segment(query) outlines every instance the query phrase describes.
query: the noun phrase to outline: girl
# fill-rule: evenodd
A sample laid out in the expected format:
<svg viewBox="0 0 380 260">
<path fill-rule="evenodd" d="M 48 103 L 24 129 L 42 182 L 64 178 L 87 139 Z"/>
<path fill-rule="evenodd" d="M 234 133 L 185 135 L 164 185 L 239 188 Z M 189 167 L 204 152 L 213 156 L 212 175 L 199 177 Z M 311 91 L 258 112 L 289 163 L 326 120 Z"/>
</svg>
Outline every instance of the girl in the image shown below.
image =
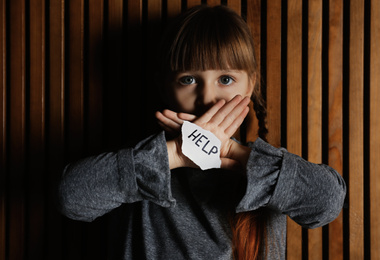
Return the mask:
<svg viewBox="0 0 380 260">
<path fill-rule="evenodd" d="M 336 218 L 341 211 L 346 191 L 345 183 L 339 174 L 329 167 L 310 163 L 282 148 L 278 149 L 265 142 L 265 107 L 261 97 L 252 38 L 249 29 L 241 17 L 226 7 L 213 7 L 197 6 L 178 17 L 164 35 L 160 53 L 160 77 L 163 83 L 164 100 L 170 109 L 155 113 L 158 121 L 170 138 L 162 132 L 141 141 L 136 147 L 123 149 L 113 153 L 106 153 L 71 164 L 65 168 L 59 191 L 62 212 L 72 219 L 90 221 L 109 212 L 113 221 L 111 259 L 285 259 L 286 237 L 286 214 L 305 228 L 313 228 L 323 226 Z M 221 142 L 220 150 L 221 168 L 203 171 L 182 152 L 181 127 L 184 121 L 189 121 L 214 134 Z M 237 132 L 243 132 L 244 127 L 240 127 L 249 111 L 250 97 L 259 123 L 259 139 L 246 145 L 231 137 Z"/>
</svg>

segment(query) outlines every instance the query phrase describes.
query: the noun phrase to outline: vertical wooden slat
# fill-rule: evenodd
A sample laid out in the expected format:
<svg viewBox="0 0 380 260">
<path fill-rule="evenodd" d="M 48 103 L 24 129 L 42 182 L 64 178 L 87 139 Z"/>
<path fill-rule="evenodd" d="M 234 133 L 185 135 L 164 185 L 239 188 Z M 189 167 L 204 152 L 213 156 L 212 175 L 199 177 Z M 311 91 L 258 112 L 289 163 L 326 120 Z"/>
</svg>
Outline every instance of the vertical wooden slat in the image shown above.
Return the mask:
<svg viewBox="0 0 380 260">
<path fill-rule="evenodd" d="M 321 68 L 322 46 L 322 1 L 316 0 L 310 0 L 308 8 L 308 123 L 308 160 L 314 163 L 322 163 L 322 72 Z M 322 227 L 308 231 L 308 241 L 309 259 L 322 259 Z"/>
<path fill-rule="evenodd" d="M 287 42 L 287 123 L 287 149 L 291 152 L 300 156 L 302 156 L 302 2 L 296 0 L 288 1 Z M 302 228 L 288 217 L 288 240 L 287 238 L 288 248 L 287 255 L 288 259 L 301 259 L 302 255 Z"/>
<path fill-rule="evenodd" d="M 200 0 L 187 0 L 187 8 L 190 8 L 197 5 L 199 5 L 203 2 Z"/>
<path fill-rule="evenodd" d="M 64 136 L 65 122 L 65 111 L 64 104 L 66 99 L 64 87 L 65 83 L 65 57 L 65 35 L 64 16 L 65 12 L 64 7 L 64 0 L 50 0 L 49 5 L 49 16 L 48 29 L 49 39 L 47 39 L 49 48 L 48 59 L 49 66 L 47 68 L 49 73 L 48 82 L 48 121 L 47 158 L 48 161 L 47 166 L 48 170 L 47 181 L 50 184 L 57 183 L 64 163 L 64 146 L 65 140 Z M 48 185 L 46 193 L 48 206 L 47 221 L 46 225 L 47 233 L 46 245 L 45 249 L 46 259 L 62 259 L 63 254 L 62 235 L 62 225 L 61 216 L 57 210 L 55 202 L 56 185 Z"/>
<path fill-rule="evenodd" d="M 88 27 L 84 29 L 88 35 L 88 39 L 87 43 L 84 47 L 88 54 L 86 57 L 88 69 L 88 75 L 84 75 L 88 80 L 88 89 L 86 97 L 87 101 L 86 133 L 86 141 L 88 152 L 92 154 L 100 152 L 103 144 L 103 121 L 104 117 L 103 112 L 103 61 L 104 55 L 103 51 L 104 45 L 104 0 L 92 0 L 88 2 Z M 90 225 L 87 231 L 86 248 L 86 254 L 84 258 L 89 259 L 102 259 L 106 258 L 102 252 L 104 252 L 106 238 L 104 229 L 105 225 L 104 221 L 96 221 Z"/>
<path fill-rule="evenodd" d="M 349 235 L 350 241 L 349 250 L 351 259 L 364 259 L 364 253 L 363 206 L 364 193 L 363 188 L 363 98 L 363 72 L 364 60 L 363 62 L 364 44 L 364 2 L 359 0 L 352 0 L 350 3 L 350 28 L 349 67 L 349 127 L 348 131 L 349 137 L 349 198 L 350 205 L 349 214 Z"/>
<path fill-rule="evenodd" d="M 100 150 L 105 124 L 112 144 L 118 144 L 122 134 L 121 105 L 124 100 L 122 86 L 124 75 L 122 69 L 125 56 L 134 59 L 141 56 L 149 44 L 142 36 L 142 1 L 109 0 L 73 1 L 56 0 L 38 1 L 13 0 L 0 2 L 0 51 L 0 118 L 0 260 L 7 259 L 39 258 L 52 259 L 85 257 L 94 239 L 84 243 L 86 236 L 81 224 L 65 221 L 69 231 L 62 242 L 62 227 L 61 218 L 54 203 L 55 185 L 63 167 L 65 142 L 68 149 L 67 154 L 70 158 L 79 157 L 87 143 L 89 151 Z M 349 190 L 349 230 L 344 232 L 350 240 L 343 240 L 343 222 L 342 216 L 329 225 L 329 259 L 343 259 L 343 247 L 349 247 L 349 259 L 364 259 L 364 221 L 370 221 L 370 259 L 378 259 L 380 255 L 380 221 L 378 217 L 380 189 L 378 156 L 380 152 L 379 135 L 380 128 L 379 107 L 380 55 L 378 46 L 379 38 L 380 1 L 350 1 L 350 16 L 349 67 L 349 73 L 343 75 L 342 53 L 343 45 L 343 0 L 329 0 L 328 83 L 329 117 L 328 136 L 328 163 L 339 172 L 343 171 L 342 136 L 347 135 Z M 280 136 L 281 102 L 281 32 L 281 1 L 267 1 L 267 46 L 261 48 L 261 0 L 247 1 L 247 21 L 253 32 L 259 66 L 263 61 L 267 64 L 266 83 L 268 90 L 268 113 L 269 141 L 276 146 L 281 144 Z M 302 3 L 288 0 L 287 96 L 287 149 L 300 155 L 301 137 L 293 133 L 300 131 L 301 112 L 299 99 L 302 92 L 300 85 L 300 31 L 301 26 L 299 9 Z M 320 142 L 314 145 L 312 140 L 319 140 L 321 127 L 314 123 L 320 119 L 320 107 L 313 108 L 309 99 L 309 141 L 309 160 L 320 162 Z M 320 100 L 319 83 L 313 77 L 321 78 L 320 71 L 315 66 L 320 66 L 320 50 L 309 43 L 308 77 L 309 95 Z M 300 228 L 294 235 L 290 224 L 288 230 L 288 259 L 301 259 Z M 369 154 L 370 219 L 364 219 L 364 154 Z M 147 24 L 154 19 L 161 20 L 161 1 L 144 1 L 147 5 Z M 130 75 L 142 75 L 148 61 L 140 59 L 137 63 L 126 61 Z M 309 23 L 309 32 L 313 34 L 321 30 L 313 15 L 319 10 L 310 0 L 308 21 L 316 21 L 315 28 Z M 364 7 L 371 3 L 371 26 L 370 35 L 364 35 Z M 320 233 L 318 239 L 316 252 L 313 246 L 314 236 L 309 236 L 309 258 L 320 257 L 321 253 Z M 363 119 L 369 119 L 369 152 L 363 151 Z M 167 1 L 168 17 L 179 13 L 182 1 Z M 128 19 L 128 39 L 135 39 L 125 51 L 123 32 L 123 19 Z M 104 60 L 110 66 L 98 68 L 91 65 L 99 65 L 95 54 L 107 47 Z M 367 40 L 371 40 L 369 64 L 365 64 L 363 44 Z M 364 91 L 364 68 L 370 68 L 369 91 Z M 343 108 L 347 109 L 349 130 L 342 128 Z M 227 4 L 236 11 L 240 10 L 240 0 L 226 0 Z M 137 94 L 139 101 L 142 89 L 127 89 L 127 101 L 131 100 L 130 93 Z M 363 116 L 364 100 L 369 100 L 369 118 Z M 200 4 L 201 0 L 188 0 L 187 7 Z M 349 81 L 349 89 L 342 89 L 342 79 Z M 84 18 L 87 13 L 90 31 L 86 31 Z M 102 21 L 104 10 L 108 10 L 108 21 Z M 348 107 L 344 107 L 342 97 L 348 96 Z M 89 37 L 88 46 L 84 45 L 87 32 Z M 219 4 L 219 0 L 207 2 L 212 5 Z M 84 73 L 88 61 L 88 78 Z M 266 54 L 262 56 L 259 49 L 265 49 Z M 123 10 L 128 10 L 128 15 L 124 18 Z M 91 256 L 101 258 L 96 251 Z M 89 5 L 88 13 L 82 8 Z M 316 95 L 313 91 L 311 86 L 316 86 Z M 70 122 L 66 126 L 65 115 Z M 28 6 L 31 12 L 25 15 Z M 104 23 L 108 24 L 107 28 L 102 27 Z M 311 57 L 318 58 L 316 63 Z M 317 100 L 317 106 L 323 104 Z M 67 71 L 65 83 L 65 66 Z M 138 83 L 140 76 L 134 82 Z"/>
<path fill-rule="evenodd" d="M 67 56 L 70 62 L 70 66 L 68 66 L 68 79 L 67 83 L 69 103 L 67 104 L 68 108 L 69 117 L 68 134 L 68 148 L 71 159 L 79 157 L 83 151 L 84 139 L 84 85 L 84 8 L 84 0 L 79 0 L 81 1 L 70 2 L 69 6 L 70 16 L 69 14 L 68 56 Z"/>
<path fill-rule="evenodd" d="M 221 4 L 221 0 L 207 0 L 207 5 L 212 6 L 216 6 Z"/>
<path fill-rule="evenodd" d="M 256 61 L 257 59 L 257 64 L 259 75 L 261 75 L 261 39 L 262 41 L 261 32 L 261 16 L 262 18 L 261 11 L 261 0 L 253 0 L 247 2 L 247 16 L 246 21 L 251 30 L 254 42 Z M 261 80 L 261 77 L 260 79 L 257 80 Z"/>
<path fill-rule="evenodd" d="M 328 94 L 329 98 L 328 119 L 328 146 L 329 150 L 328 157 L 328 164 L 340 173 L 342 174 L 343 170 L 343 100 L 343 50 L 343 0 L 331 0 L 329 3 L 329 32 L 328 55 L 328 86 L 329 90 Z M 343 214 L 341 213 L 337 219 L 329 225 L 329 259 L 343 260 Z"/>
<path fill-rule="evenodd" d="M 28 257 L 31 259 L 43 259 L 44 246 L 43 243 L 45 215 L 44 192 L 43 182 L 45 170 L 44 166 L 45 158 L 45 19 L 45 7 L 43 1 L 34 0 L 30 2 L 30 20 L 29 24 L 30 28 L 30 77 L 29 82 L 30 86 L 29 115 L 29 158 L 28 182 L 28 221 L 26 234 L 28 249 Z"/>
<path fill-rule="evenodd" d="M 156 88 L 151 88 L 154 86 L 148 81 L 153 79 L 152 75 L 154 75 L 157 71 L 154 61 L 151 57 L 155 57 L 157 52 L 157 45 L 156 41 L 160 36 L 160 32 L 162 28 L 162 0 L 148 1 L 147 12 L 148 25 L 145 32 L 147 35 L 146 39 L 147 41 L 145 46 L 147 50 L 143 50 L 143 53 L 145 53 L 145 62 L 147 66 L 147 70 L 143 72 L 144 82 L 145 86 L 143 86 L 144 90 L 143 91 L 150 94 L 145 101 L 147 101 L 144 105 L 145 109 L 143 113 L 145 113 L 143 122 L 144 126 L 142 130 L 144 136 L 152 133 L 148 131 L 154 128 L 155 124 L 153 118 L 154 120 L 154 113 L 156 108 L 157 100 L 160 96 L 161 93 L 158 92 Z"/>
<path fill-rule="evenodd" d="M 6 201 L 7 199 L 5 190 L 6 186 L 6 162 L 7 158 L 6 154 L 7 136 L 6 128 L 7 112 L 6 107 L 7 101 L 6 70 L 7 69 L 6 60 L 7 53 L 6 52 L 6 6 L 5 1 L 1 1 L 0 8 L 0 75 L 0 143 L 0 260 L 6 260 L 6 232 L 7 228 L 6 217 Z"/>
<path fill-rule="evenodd" d="M 142 90 L 142 75 L 143 67 L 142 56 L 143 52 L 142 25 L 142 1 L 129 1 L 128 4 L 127 24 L 128 36 L 128 45 L 127 56 L 128 78 L 131 79 L 127 82 L 128 94 L 125 98 L 127 103 L 127 111 L 133 111 L 139 106 L 137 101 L 141 100 L 143 91 Z M 132 137 L 141 138 L 141 115 L 137 113 L 128 113 L 128 118 L 130 118 L 131 122 L 134 122 L 134 127 L 127 127 L 127 136 Z M 173 7 L 171 1 L 168 5 L 168 14 L 171 18 L 178 10 L 178 6 L 177 2 Z"/>
<path fill-rule="evenodd" d="M 10 171 L 9 186 L 9 229 L 9 259 L 23 259 L 25 251 L 25 245 L 24 241 L 25 231 L 25 161 L 25 83 L 26 79 L 25 56 L 25 1 L 17 0 L 10 5 L 10 44 L 9 48 L 10 62 L 10 106 L 9 139 L 9 145 L 10 149 L 9 154 Z"/>
<path fill-rule="evenodd" d="M 88 133 L 87 135 L 88 151 L 95 151 L 100 150 L 102 145 L 103 125 L 103 86 L 104 82 L 103 71 L 103 59 L 104 55 L 103 51 L 104 45 L 104 0 L 93 0 L 88 2 L 89 7 L 88 46 L 84 46 L 88 49 L 88 98 L 87 96 L 88 103 L 88 114 L 87 122 Z"/>
<path fill-rule="evenodd" d="M 174 17 L 181 13 L 181 0 L 172 0 L 174 1 L 169 1 L 167 5 L 167 14 L 168 18 Z"/>
<path fill-rule="evenodd" d="M 241 13 L 241 0 L 227 0 L 227 6 L 233 10 L 240 15 Z"/>
<path fill-rule="evenodd" d="M 380 259 L 380 220 L 379 216 L 380 208 L 380 204 L 379 200 L 380 194 L 380 162 L 379 158 L 380 150 L 380 89 L 380 50 L 379 46 L 380 38 L 380 0 L 371 0 L 371 37 L 370 48 L 371 52 L 370 61 L 370 122 L 370 134 L 369 138 L 370 142 L 370 153 L 369 157 L 370 167 L 370 228 L 371 226 L 370 236 L 371 260 Z"/>
<path fill-rule="evenodd" d="M 258 81 L 258 86 L 261 87 L 261 62 L 260 64 L 261 56 L 261 0 L 247 1 L 247 6 L 246 21 L 251 31 L 254 43 L 256 61 L 257 63 L 257 70 L 256 81 Z M 247 117 L 247 128 L 248 130 L 246 134 L 246 141 L 251 142 L 255 141 L 258 136 L 258 121 L 252 107 Z"/>
<path fill-rule="evenodd" d="M 123 37 L 122 33 L 123 27 L 123 0 L 110 0 L 108 3 L 108 28 L 104 28 L 107 30 L 107 61 L 106 59 L 107 67 L 107 79 L 105 83 L 107 87 L 107 91 L 106 98 L 107 108 L 105 116 L 107 119 L 107 130 L 106 134 L 107 138 L 107 143 L 110 148 L 117 147 L 123 135 L 122 130 L 122 111 L 121 106 L 122 102 L 122 80 L 123 76 L 122 69 Z"/>
<path fill-rule="evenodd" d="M 68 5 L 69 16 L 68 17 L 68 41 L 67 58 L 71 65 L 67 67 L 67 83 L 65 87 L 68 99 L 68 103 L 66 103 L 68 116 L 67 127 L 67 144 L 68 160 L 73 161 L 78 159 L 83 156 L 84 148 L 84 115 L 85 111 L 84 102 L 84 0 L 78 1 L 70 1 Z M 75 222 L 66 220 L 65 239 L 69 246 L 64 252 L 68 259 L 74 259 L 79 255 L 83 255 L 84 245 L 83 232 L 83 228 L 80 222 Z"/>
<path fill-rule="evenodd" d="M 267 66 L 266 70 L 267 75 L 266 79 L 267 85 L 267 93 L 268 127 L 269 131 L 268 136 L 268 141 L 273 145 L 277 147 L 281 146 L 281 27 L 281 0 L 267 1 L 267 47 L 266 52 Z"/>
</svg>

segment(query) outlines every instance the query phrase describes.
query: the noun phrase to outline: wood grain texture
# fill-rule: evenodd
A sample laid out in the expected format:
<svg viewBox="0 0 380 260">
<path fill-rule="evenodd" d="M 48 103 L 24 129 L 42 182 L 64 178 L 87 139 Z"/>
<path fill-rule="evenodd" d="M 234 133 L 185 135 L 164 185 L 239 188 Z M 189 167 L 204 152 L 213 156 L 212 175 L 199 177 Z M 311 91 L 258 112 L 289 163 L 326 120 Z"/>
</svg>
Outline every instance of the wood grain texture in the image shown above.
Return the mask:
<svg viewBox="0 0 380 260">
<path fill-rule="evenodd" d="M 363 179 L 364 178 L 363 165 L 363 94 L 364 52 L 364 5 L 363 1 L 358 0 L 350 1 L 350 18 L 349 61 L 349 127 L 348 132 L 350 141 L 349 146 L 349 200 L 350 204 L 349 215 L 349 228 L 350 238 L 349 246 L 350 258 L 355 259 L 364 259 L 364 230 L 363 226 L 364 208 L 363 202 L 364 198 L 364 186 Z"/>
<path fill-rule="evenodd" d="M 227 0 L 227 6 L 233 10 L 240 15 L 241 15 L 241 1 L 239 0 Z"/>
<path fill-rule="evenodd" d="M 67 31 L 67 37 L 68 37 L 66 58 L 70 65 L 66 67 L 66 79 L 65 91 L 67 94 L 67 99 L 65 104 L 65 108 L 67 112 L 66 130 L 66 147 L 69 161 L 79 160 L 84 153 L 85 107 L 84 95 L 85 91 L 84 58 L 84 0 L 79 1 L 70 1 L 68 4 L 68 11 L 70 12 Z M 66 240 L 70 239 L 71 243 L 70 247 L 64 249 L 65 258 L 74 259 L 80 253 L 82 256 L 85 242 L 82 238 L 83 234 L 83 228 L 80 222 L 75 222 L 65 219 L 64 226 L 64 236 Z"/>
<path fill-rule="evenodd" d="M 288 151 L 295 154 L 302 156 L 302 2 L 296 0 L 288 1 L 287 18 L 288 16 L 287 26 L 287 96 L 287 109 L 286 142 Z M 288 231 L 287 246 L 287 259 L 302 259 L 302 229 L 299 225 L 289 218 L 287 227 Z"/>
<path fill-rule="evenodd" d="M 329 2 L 329 10 L 330 14 L 329 25 L 328 62 L 328 95 L 329 99 L 328 118 L 328 164 L 341 174 L 343 174 L 343 73 L 343 0 L 335 0 Z M 343 211 L 336 220 L 329 224 L 329 246 L 328 250 L 329 254 L 329 259 L 343 260 Z"/>
<path fill-rule="evenodd" d="M 264 78 L 259 79 L 267 89 L 269 142 L 275 146 L 286 145 L 289 151 L 302 156 L 302 151 L 307 151 L 308 159 L 314 162 L 325 161 L 343 175 L 348 184 L 348 206 L 339 217 L 326 228 L 322 240 L 321 229 L 310 231 L 308 237 L 295 222 L 288 222 L 287 249 L 288 259 L 320 259 L 328 254 L 329 259 L 364 259 L 367 255 L 374 259 L 380 258 L 380 221 L 378 217 L 380 189 L 379 169 L 380 137 L 380 92 L 380 50 L 378 46 L 380 39 L 380 1 L 341 0 L 319 1 L 262 1 L 218 0 L 212 1 L 190 0 L 159 1 L 87 0 L 74 1 L 56 0 L 1 0 L 0 5 L 0 188 L 0 260 L 11 259 L 105 259 L 107 223 L 100 221 L 89 225 L 68 220 L 60 215 L 55 204 L 56 184 L 66 163 L 88 154 L 118 148 L 128 141 L 128 146 L 142 138 L 150 128 L 145 123 L 151 105 L 158 95 L 152 94 L 148 79 L 152 70 L 152 57 L 162 23 L 187 8 L 206 2 L 211 5 L 226 4 L 245 17 L 254 37 L 258 67 Z M 256 139 L 257 119 L 251 114 L 253 124 L 247 138 L 252 141 Z M 131 135 L 137 137 L 133 142 L 129 139 Z"/>
<path fill-rule="evenodd" d="M 106 121 L 105 126 L 105 140 L 106 146 L 110 149 L 116 149 L 120 147 L 120 143 L 124 136 L 123 129 L 123 111 L 122 107 L 123 99 L 123 92 L 122 87 L 124 71 L 123 70 L 123 49 L 124 51 L 123 40 L 123 19 L 127 19 L 123 16 L 124 4 L 127 4 L 127 1 L 117 0 L 112 0 L 108 2 L 107 8 L 108 14 L 105 16 L 109 19 L 106 22 L 107 26 L 106 30 L 108 35 L 106 40 L 105 57 L 105 62 L 108 66 L 105 70 L 106 76 L 104 83 L 108 88 L 105 97 L 105 104 L 104 108 Z"/>
<path fill-rule="evenodd" d="M 182 5 L 182 4 L 181 0 L 172 0 L 174 1 L 169 1 L 167 5 L 167 14 L 168 18 L 170 18 L 175 17 L 181 13 Z"/>
<path fill-rule="evenodd" d="M 188 0 L 186 1 L 187 7 L 188 8 L 190 8 L 194 6 L 199 5 L 202 3 L 202 0 Z"/>
<path fill-rule="evenodd" d="M 65 129 L 66 125 L 65 118 L 65 102 L 66 104 L 65 85 L 65 22 L 64 18 L 65 12 L 64 0 L 54 0 L 49 2 L 50 8 L 45 12 L 49 12 L 48 31 L 49 37 L 48 41 L 49 51 L 47 60 L 49 64 L 47 68 L 49 76 L 48 79 L 47 108 L 48 112 L 47 116 L 48 120 L 47 155 L 48 155 L 47 170 L 48 171 L 47 180 L 48 183 L 57 183 L 64 163 Z M 64 242 L 63 235 L 62 219 L 59 213 L 53 205 L 55 205 L 55 198 L 56 190 L 54 185 L 49 185 L 46 189 L 48 208 L 46 225 L 47 233 L 45 253 L 47 259 L 62 259 L 64 250 L 63 247 Z"/>
<path fill-rule="evenodd" d="M 246 21 L 251 31 L 252 36 L 254 41 L 255 55 L 257 66 L 258 72 L 255 79 L 258 83 L 256 87 L 262 87 L 261 84 L 262 82 L 260 62 L 261 56 L 261 23 L 262 25 L 261 18 L 261 0 L 247 1 L 247 8 Z M 250 105 L 250 111 L 247 117 L 248 117 L 247 122 L 247 126 L 246 141 L 254 142 L 258 136 L 258 121 L 255 113 L 253 109 L 253 102 Z"/>
<path fill-rule="evenodd" d="M 281 1 L 277 0 L 275 1 L 267 1 L 267 41 L 266 58 L 267 62 L 266 73 L 267 94 L 268 128 L 270 130 L 268 134 L 268 141 L 273 145 L 277 147 L 281 146 Z"/>
<path fill-rule="evenodd" d="M 102 152 L 104 128 L 103 130 L 104 116 L 103 99 L 104 91 L 103 87 L 104 83 L 103 63 L 104 59 L 104 48 L 105 42 L 104 37 L 104 18 L 105 12 L 103 0 L 92 0 L 88 2 L 88 22 L 86 30 L 88 33 L 85 37 L 85 43 L 84 50 L 85 60 L 89 60 L 84 66 L 84 71 L 85 91 L 85 111 L 84 126 L 85 136 L 84 140 L 86 149 L 92 153 L 97 153 Z M 105 233 L 106 226 L 101 220 L 93 223 L 87 227 L 87 238 L 84 243 L 87 248 L 91 248 L 91 250 L 86 250 L 84 259 L 89 259 L 106 258 L 103 247 L 106 242 Z"/>
<path fill-rule="evenodd" d="M 207 0 L 207 5 L 212 6 L 216 6 L 221 4 L 221 0 Z"/>
<path fill-rule="evenodd" d="M 46 66 L 45 62 L 46 56 L 45 13 L 45 4 L 38 0 L 33 0 L 29 2 L 29 10 L 30 14 L 29 18 L 30 42 L 29 49 L 30 53 L 29 100 L 29 106 L 27 110 L 29 121 L 27 126 L 29 130 L 28 143 L 27 145 L 29 149 L 27 151 L 29 160 L 27 174 L 26 178 L 29 185 L 27 189 L 27 199 L 28 203 L 27 208 L 28 215 L 26 224 L 27 258 L 32 259 L 42 259 L 44 254 L 44 249 L 45 215 L 44 213 L 46 208 L 44 196 L 45 196 L 43 182 L 40 181 L 45 179 L 46 173 L 45 165 L 46 157 L 45 144 L 46 146 L 46 135 L 45 126 L 46 122 L 45 91 Z"/>
<path fill-rule="evenodd" d="M 8 250 L 10 259 L 23 259 L 25 255 L 25 186 L 22 185 L 25 179 L 25 144 L 26 140 L 25 131 L 25 123 L 26 118 L 25 114 L 26 88 L 25 90 L 26 80 L 26 50 L 25 43 L 26 39 L 25 28 L 25 2 L 20 0 L 16 0 L 9 6 L 10 18 L 9 30 L 10 35 L 9 42 L 10 81 L 9 96 L 9 112 L 12 119 L 9 123 L 9 176 L 8 183 L 10 204 L 8 208 L 9 224 Z"/>
<path fill-rule="evenodd" d="M 261 27 L 262 23 L 261 21 L 262 17 L 261 12 L 261 0 L 253 0 L 247 2 L 247 14 L 246 21 L 251 30 L 254 42 L 256 60 L 257 62 L 258 73 L 259 77 L 256 79 L 260 81 L 260 84 L 262 79 L 261 76 L 261 38 L 262 40 L 261 34 L 267 32 L 262 32 Z"/>
<path fill-rule="evenodd" d="M 308 9 L 308 83 L 308 100 L 307 133 L 308 160 L 314 163 L 322 163 L 322 1 L 316 0 L 309 1 Z M 308 259 L 322 259 L 322 227 L 308 231 Z"/>
</svg>

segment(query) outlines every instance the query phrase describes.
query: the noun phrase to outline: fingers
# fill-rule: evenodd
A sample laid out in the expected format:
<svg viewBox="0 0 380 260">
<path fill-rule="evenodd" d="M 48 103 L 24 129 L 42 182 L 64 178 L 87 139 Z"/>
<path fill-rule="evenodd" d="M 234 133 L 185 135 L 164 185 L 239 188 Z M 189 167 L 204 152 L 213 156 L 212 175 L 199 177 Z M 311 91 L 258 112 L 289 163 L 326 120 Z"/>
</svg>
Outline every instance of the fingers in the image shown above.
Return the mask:
<svg viewBox="0 0 380 260">
<path fill-rule="evenodd" d="M 163 111 L 163 113 L 157 111 L 155 115 L 158 120 L 159 125 L 165 130 L 165 131 L 170 132 L 180 131 L 181 126 L 183 122 L 182 120 L 174 118 L 173 120 L 172 116 L 174 116 L 169 112 L 173 112 L 172 111 L 168 112 Z M 169 118 L 168 116 L 169 113 Z"/>
<path fill-rule="evenodd" d="M 208 125 L 216 127 L 224 131 L 227 135 L 231 136 L 236 131 L 243 121 L 247 114 L 249 110 L 248 105 L 250 101 L 249 97 L 242 98 L 239 94 L 233 98 L 233 99 L 226 103 L 223 101 L 219 101 L 202 116 L 198 119 L 193 122 L 199 125 L 202 126 Z"/>
<path fill-rule="evenodd" d="M 157 111 L 155 115 L 158 120 L 159 125 L 166 131 L 169 132 L 179 132 L 183 123 L 184 120 L 189 121 L 194 121 L 196 118 L 196 116 L 191 114 L 185 113 L 177 113 L 173 111 L 166 109 L 162 112 Z"/>
<path fill-rule="evenodd" d="M 156 112 L 156 117 L 160 125 L 166 132 L 175 133 L 179 133 L 182 125 L 184 121 L 188 121 L 193 122 L 206 129 L 213 131 L 212 129 L 218 129 L 217 132 L 223 133 L 229 137 L 233 135 L 239 127 L 248 113 L 249 110 L 248 105 L 251 100 L 247 97 L 243 98 L 242 96 L 238 95 L 226 103 L 226 100 L 220 100 L 205 113 L 205 114 L 198 118 L 194 115 L 186 113 L 179 113 L 166 109 L 162 112 Z"/>
<path fill-rule="evenodd" d="M 239 116 L 226 128 L 225 132 L 228 136 L 232 136 L 237 130 L 243 122 L 245 117 L 246 117 L 249 111 L 249 108 L 247 107 L 245 107 Z"/>
<path fill-rule="evenodd" d="M 225 105 L 226 101 L 224 100 L 220 100 L 215 104 L 204 114 L 195 121 L 193 122 L 200 125 L 203 124 L 204 124 L 210 121 L 213 116 Z"/>
<path fill-rule="evenodd" d="M 192 122 L 193 121 L 197 118 L 195 115 L 186 113 L 179 113 L 177 114 L 178 118 L 183 120 Z"/>
<path fill-rule="evenodd" d="M 229 113 L 221 122 L 219 125 L 222 129 L 226 129 L 226 130 L 231 127 L 236 128 L 235 131 L 236 131 L 243 121 L 249 110 L 248 105 L 250 101 L 251 100 L 247 97 L 243 99 L 229 112 Z"/>
<path fill-rule="evenodd" d="M 212 123 L 221 127 L 222 127 L 229 123 L 230 124 L 234 120 L 234 116 L 235 114 L 235 117 L 237 112 L 235 110 L 239 108 L 238 105 L 241 102 L 242 98 L 240 95 L 237 95 L 227 103 L 218 111 L 217 111 L 210 121 L 210 123 Z M 221 123 L 225 122 L 224 123 L 224 124 Z"/>
</svg>

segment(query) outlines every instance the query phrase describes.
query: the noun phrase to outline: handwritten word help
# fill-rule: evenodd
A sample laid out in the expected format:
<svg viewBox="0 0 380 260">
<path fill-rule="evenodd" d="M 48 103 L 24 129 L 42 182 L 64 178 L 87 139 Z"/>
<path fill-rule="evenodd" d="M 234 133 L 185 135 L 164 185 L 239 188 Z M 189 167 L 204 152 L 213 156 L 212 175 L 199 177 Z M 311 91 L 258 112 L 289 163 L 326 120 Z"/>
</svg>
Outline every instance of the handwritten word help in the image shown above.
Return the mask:
<svg viewBox="0 0 380 260">
<path fill-rule="evenodd" d="M 190 159 L 196 164 L 203 170 L 214 168 L 220 168 L 221 165 L 220 154 L 221 141 L 211 132 L 204 129 L 195 124 L 191 123 L 187 121 L 184 121 L 181 131 L 182 131 L 182 153 Z"/>
</svg>

